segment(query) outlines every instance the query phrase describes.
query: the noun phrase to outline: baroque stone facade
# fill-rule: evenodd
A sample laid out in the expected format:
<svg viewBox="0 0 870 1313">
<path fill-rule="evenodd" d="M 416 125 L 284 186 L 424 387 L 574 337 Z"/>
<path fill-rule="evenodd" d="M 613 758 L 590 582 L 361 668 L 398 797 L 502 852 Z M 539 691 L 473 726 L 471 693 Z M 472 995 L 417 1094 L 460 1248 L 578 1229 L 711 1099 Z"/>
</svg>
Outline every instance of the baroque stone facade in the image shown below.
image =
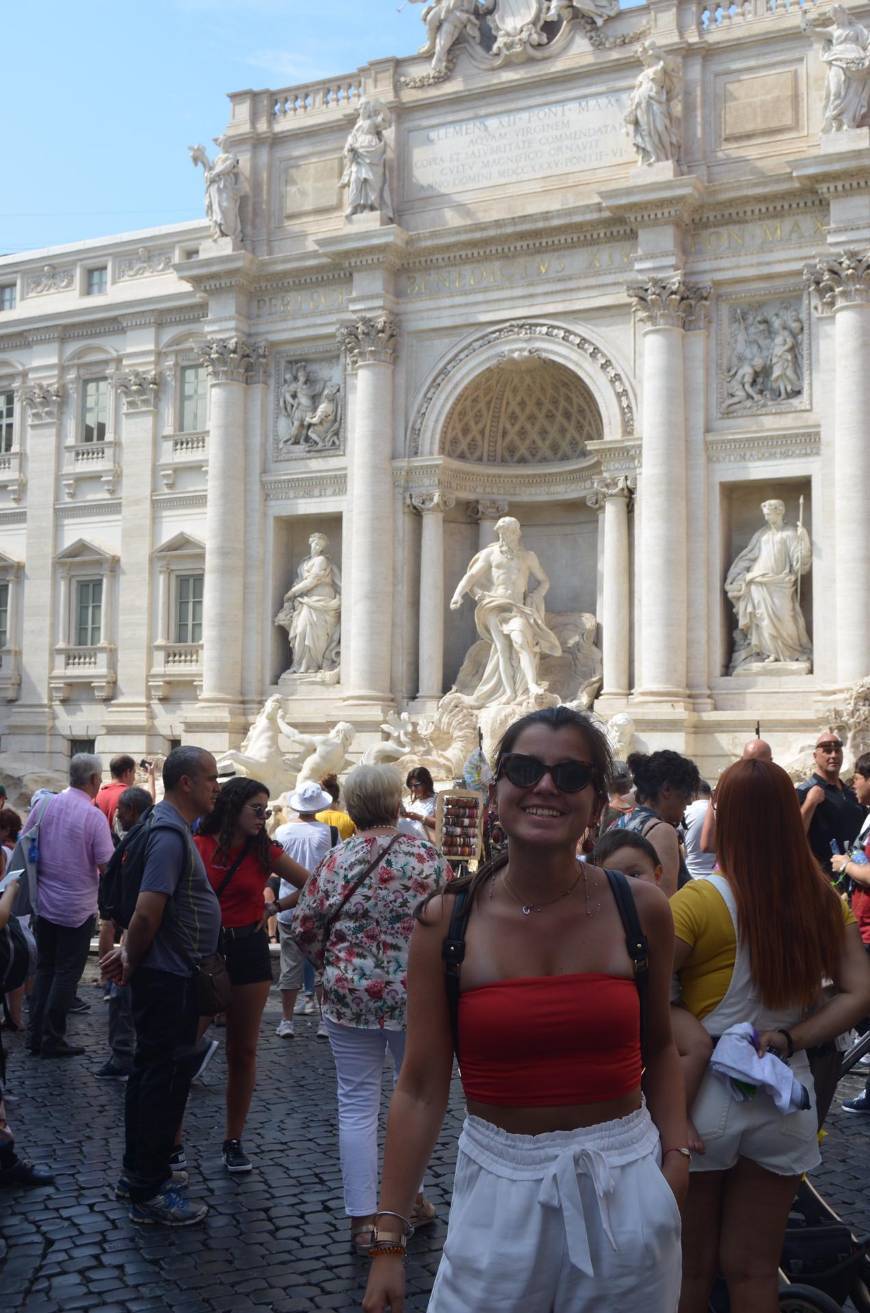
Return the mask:
<svg viewBox="0 0 870 1313">
<path fill-rule="evenodd" d="M 629 717 L 645 743 L 681 744 L 712 772 L 733 754 L 757 723 L 782 754 L 868 674 L 870 550 L 864 523 L 870 492 L 870 139 L 866 105 L 835 57 L 834 22 L 823 5 L 783 6 L 752 0 L 737 11 L 658 0 L 622 12 L 612 0 L 427 5 L 422 51 L 309 85 L 234 94 L 217 157 L 191 149 L 205 183 L 204 220 L 0 259 L 0 727 L 4 752 L 61 768 L 73 746 L 160 753 L 180 739 L 235 752 L 272 695 L 297 736 L 321 736 L 339 721 L 355 727 L 354 754 L 378 750 L 382 725 L 412 726 L 458 686 L 437 724 L 459 722 L 464 689 L 477 687 L 475 606 L 449 610 L 457 585 L 509 516 L 549 581 L 545 615 L 562 651 L 550 680 L 584 688 L 603 717 Z M 798 632 L 797 659 L 779 661 L 756 615 L 749 661 L 733 598 L 773 595 L 752 576 L 764 502 L 804 546 L 778 583 L 777 612 Z M 326 616 L 322 659 L 314 621 L 275 626 L 289 592 L 317 566 L 311 535 L 326 538 L 332 580 L 308 591 Z"/>
</svg>

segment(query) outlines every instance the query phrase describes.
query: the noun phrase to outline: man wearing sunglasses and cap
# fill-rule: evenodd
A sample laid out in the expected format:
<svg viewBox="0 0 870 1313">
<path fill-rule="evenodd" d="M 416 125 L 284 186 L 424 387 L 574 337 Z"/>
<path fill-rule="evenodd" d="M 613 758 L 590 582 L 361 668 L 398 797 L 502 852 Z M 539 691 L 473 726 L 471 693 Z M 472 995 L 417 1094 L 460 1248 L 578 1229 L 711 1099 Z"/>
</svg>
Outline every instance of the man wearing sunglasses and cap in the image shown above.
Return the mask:
<svg viewBox="0 0 870 1313">
<path fill-rule="evenodd" d="M 843 744 L 838 734 L 831 729 L 825 729 L 818 736 L 814 752 L 815 770 L 810 779 L 797 786 L 797 790 L 804 824 L 812 851 L 826 872 L 833 875 L 831 860 L 835 852 L 846 851 L 862 827 L 865 813 L 852 789 L 845 785 L 840 778 L 843 762 Z"/>
</svg>

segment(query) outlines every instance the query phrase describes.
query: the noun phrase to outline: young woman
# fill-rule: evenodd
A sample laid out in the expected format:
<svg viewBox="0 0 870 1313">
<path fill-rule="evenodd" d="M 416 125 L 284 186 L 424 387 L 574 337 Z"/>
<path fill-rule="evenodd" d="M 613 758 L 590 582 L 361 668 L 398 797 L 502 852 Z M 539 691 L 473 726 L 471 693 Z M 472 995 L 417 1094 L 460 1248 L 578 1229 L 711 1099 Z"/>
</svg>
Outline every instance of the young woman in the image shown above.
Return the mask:
<svg viewBox="0 0 870 1313">
<path fill-rule="evenodd" d="M 637 805 L 631 812 L 617 820 L 615 827 L 638 833 L 649 840 L 658 853 L 662 868 L 661 889 L 669 897 L 691 879 L 682 854 L 676 828 L 682 820 L 686 808 L 698 792 L 701 781 L 699 772 L 694 762 L 671 750 L 660 750 L 650 755 L 635 753 L 629 755 L 628 764 L 635 782 Z"/>
<path fill-rule="evenodd" d="M 420 837 L 432 840 L 436 827 L 436 820 L 435 816 L 437 800 L 433 779 L 429 770 L 424 767 L 418 767 L 411 770 L 406 777 L 405 785 L 411 796 L 411 802 L 408 808 L 402 808 L 402 817 L 414 824 Z"/>
<path fill-rule="evenodd" d="M 795 1077 L 813 1094 L 813 1081 L 806 1050 L 848 1030 L 870 1007 L 870 969 L 853 919 L 821 871 L 807 844 L 795 789 L 786 773 L 770 761 L 740 760 L 723 774 L 716 791 L 718 873 L 683 888 L 671 901 L 676 932 L 675 967 L 680 977 L 683 1004 L 714 1038 L 736 1024 L 751 1022 L 759 1033 L 758 1052 L 773 1051 L 788 1060 Z M 801 1174 L 819 1165 L 815 1098 L 808 1109 L 783 1116 L 765 1094 L 741 1103 L 732 1098 L 728 1085 L 707 1070 L 692 1106 L 692 1118 L 705 1151 L 693 1158 L 684 1237 L 684 1274 L 679 1313 L 706 1313 L 714 1274 L 719 1268 L 728 1282 L 731 1307 L 743 1313 L 774 1313 L 778 1306 L 777 1271 L 788 1214 Z M 818 1007 L 823 978 L 833 979 L 840 991 L 833 1000 Z"/>
<path fill-rule="evenodd" d="M 242 1149 L 241 1139 L 255 1086 L 256 1072 L 256 1049 L 261 1017 L 272 983 L 271 959 L 265 921 L 264 889 L 272 872 L 298 888 L 304 887 L 308 872 L 284 853 L 280 845 L 269 840 L 265 828 L 268 812 L 268 793 L 258 781 L 234 777 L 223 786 L 213 811 L 204 820 L 194 841 L 203 860 L 210 883 L 219 895 L 223 932 L 223 948 L 232 985 L 232 998 L 226 1014 L 226 1041 L 228 1072 L 226 1137 L 223 1146 L 224 1167 L 233 1174 L 251 1171 L 252 1163 Z"/>
<path fill-rule="evenodd" d="M 687 1131 L 678 1056 L 671 1039 L 668 999 L 674 941 L 670 913 L 662 893 L 641 881 L 630 886 L 649 949 L 644 1035 L 625 931 L 604 870 L 575 860 L 576 842 L 596 829 L 607 795 L 610 756 L 605 737 L 585 716 L 564 707 L 534 712 L 509 728 L 497 752 L 496 799 L 509 850 L 469 879 L 455 882 L 420 912 L 410 952 L 408 1047 L 390 1113 L 380 1213 L 375 1218 L 372 1271 L 363 1308 L 368 1313 L 404 1310 L 403 1247 L 415 1189 L 441 1127 L 450 1085 L 454 1054 L 441 948 L 449 931 L 457 889 L 467 889 L 471 908 L 459 974 L 458 1051 L 469 1114 L 461 1137 L 448 1234 L 428 1313 L 598 1313 L 605 1308 L 676 1313 L 680 1278 L 680 1202 L 688 1184 Z"/>
</svg>

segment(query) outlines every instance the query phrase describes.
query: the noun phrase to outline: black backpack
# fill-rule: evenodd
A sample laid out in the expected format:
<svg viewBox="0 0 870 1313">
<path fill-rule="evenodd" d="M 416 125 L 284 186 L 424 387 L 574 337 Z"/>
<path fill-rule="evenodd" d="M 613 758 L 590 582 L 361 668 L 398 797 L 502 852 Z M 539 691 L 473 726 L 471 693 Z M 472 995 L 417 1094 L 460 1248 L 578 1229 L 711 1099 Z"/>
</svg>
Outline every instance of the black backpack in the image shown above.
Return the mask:
<svg viewBox="0 0 870 1313">
<path fill-rule="evenodd" d="M 129 927 L 139 894 L 144 870 L 147 845 L 154 828 L 153 807 L 145 812 L 119 843 L 99 883 L 98 902 L 101 919 L 111 921 L 123 928 Z"/>
<path fill-rule="evenodd" d="M 16 916 L 11 916 L 6 926 L 0 929 L 0 1000 L 7 993 L 14 991 L 24 984 L 30 972 L 30 948 L 20 923 Z"/>
</svg>

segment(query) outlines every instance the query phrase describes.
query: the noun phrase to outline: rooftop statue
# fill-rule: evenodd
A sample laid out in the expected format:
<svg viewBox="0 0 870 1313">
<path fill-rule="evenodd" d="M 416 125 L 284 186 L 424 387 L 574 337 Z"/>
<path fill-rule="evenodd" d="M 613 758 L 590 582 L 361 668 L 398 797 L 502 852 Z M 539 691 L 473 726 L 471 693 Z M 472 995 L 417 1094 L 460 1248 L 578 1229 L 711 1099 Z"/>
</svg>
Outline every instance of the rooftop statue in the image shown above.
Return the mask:
<svg viewBox="0 0 870 1313">
<path fill-rule="evenodd" d="M 833 5 L 827 14 L 802 15 L 802 28 L 823 44 L 821 58 L 827 67 L 825 94 L 823 133 L 867 126 L 870 103 L 870 31 L 855 19 L 843 5 Z"/>
<path fill-rule="evenodd" d="M 344 151 L 345 167 L 340 186 L 347 191 L 346 218 L 368 212 L 380 212 L 388 221 L 393 219 L 393 211 L 387 172 L 387 145 L 384 133 L 392 126 L 392 117 L 388 109 L 375 100 L 364 99 L 360 104 L 358 120 L 348 137 Z"/>
<path fill-rule="evenodd" d="M 211 235 L 214 240 L 229 238 L 240 244 L 243 236 L 240 218 L 240 203 L 247 190 L 238 158 L 225 149 L 227 139 L 223 136 L 213 139 L 220 151 L 214 160 L 210 160 L 204 147 L 200 145 L 188 148 L 193 164 L 203 167 L 206 193 L 206 215 L 211 225 Z"/>
<path fill-rule="evenodd" d="M 680 87 L 680 73 L 675 63 L 650 40 L 640 44 L 638 55 L 645 67 L 636 80 L 626 116 L 626 124 L 642 166 L 677 160 L 679 146 L 678 102 Z"/>
</svg>

